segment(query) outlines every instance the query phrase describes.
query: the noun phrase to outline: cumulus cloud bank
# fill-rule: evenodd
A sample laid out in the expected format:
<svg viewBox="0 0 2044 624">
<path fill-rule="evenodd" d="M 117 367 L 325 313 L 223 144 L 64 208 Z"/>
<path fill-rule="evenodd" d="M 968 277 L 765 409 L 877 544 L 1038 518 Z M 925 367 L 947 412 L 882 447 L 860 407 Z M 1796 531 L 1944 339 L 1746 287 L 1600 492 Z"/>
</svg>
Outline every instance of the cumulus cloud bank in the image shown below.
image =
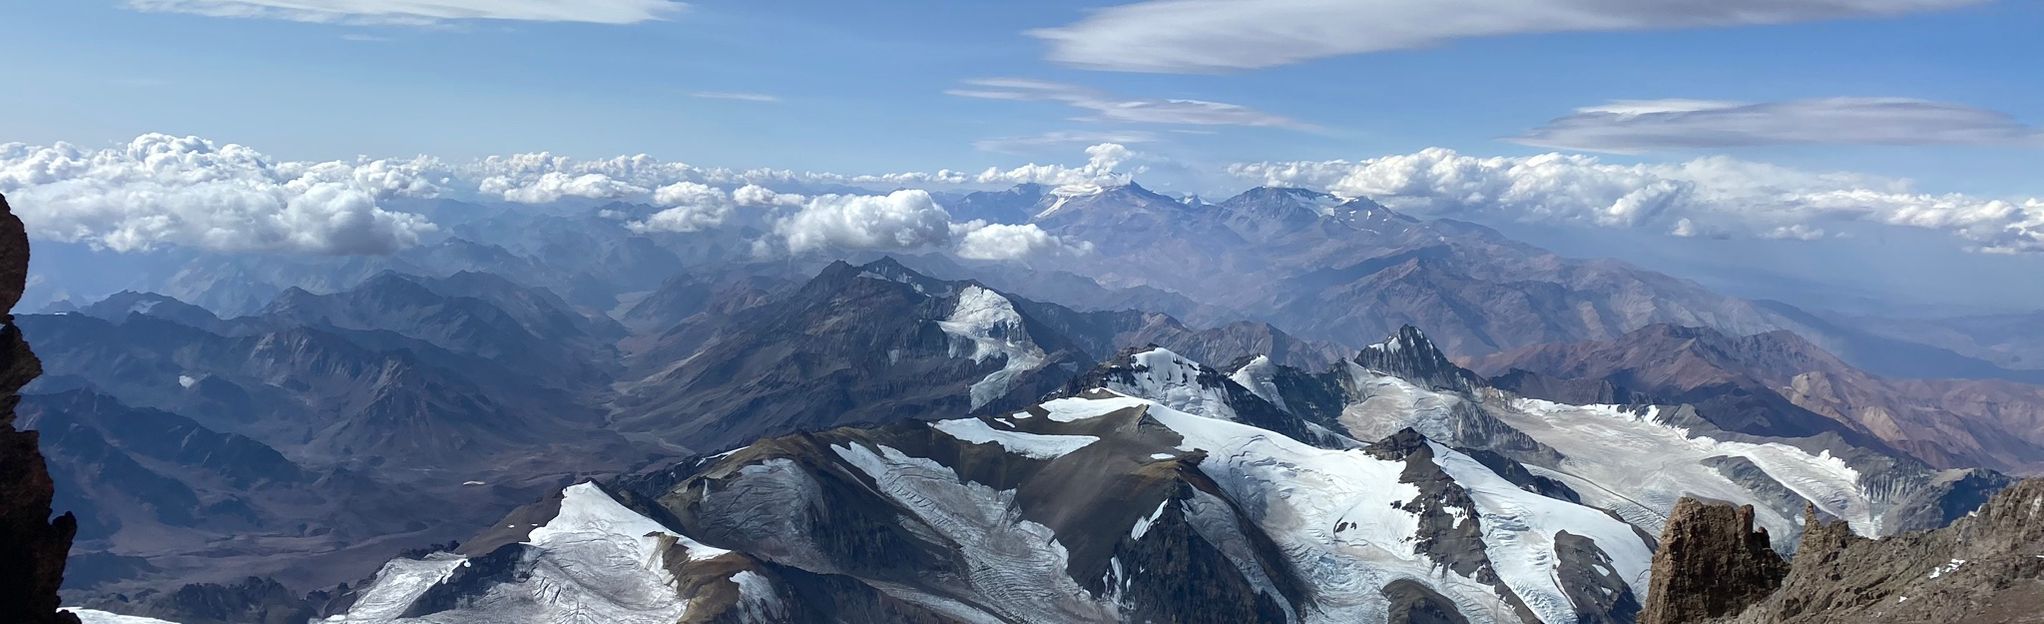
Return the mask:
<svg viewBox="0 0 2044 624">
<path fill-rule="evenodd" d="M 662 187 L 684 182 L 718 187 L 752 185 L 768 188 L 794 188 L 820 186 L 986 186 L 1037 183 L 1055 185 L 1121 182 L 1142 169 L 1121 169 L 1139 156 L 1122 144 L 1108 142 L 1086 147 L 1087 163 L 1078 166 L 1033 163 L 1010 168 L 989 167 L 976 173 L 949 169 L 871 174 L 847 174 L 763 168 L 741 170 L 700 166 L 661 160 L 644 154 L 603 159 L 576 159 L 544 152 L 490 157 L 455 169 L 460 176 L 477 180 L 477 189 L 483 196 L 519 203 L 549 203 L 566 199 L 612 200 L 644 197 Z"/>
<path fill-rule="evenodd" d="M 1871 144 L 1876 145 L 1991 144 L 2031 144 L 2044 147 L 2044 131 L 2002 113 L 1958 104 L 1901 98 L 1829 98 L 1763 103 L 1686 100 L 1624 100 L 1581 109 L 1509 140 L 1533 146 L 1609 152 L 1637 152 L 1671 148 L 1714 148 L 1787 144 Z"/>
<path fill-rule="evenodd" d="M 127 7 L 139 11 L 184 13 L 214 17 L 276 19 L 305 22 L 375 25 L 427 26 L 462 20 L 488 20 L 630 24 L 659 19 L 682 10 L 687 5 L 670 0 L 326 0 L 128 0 Z"/>
<path fill-rule="evenodd" d="M 29 228 L 40 236 L 67 242 L 82 242 L 119 251 L 142 251 L 169 244 L 219 251 L 274 251 L 331 254 L 383 254 L 416 244 L 434 225 L 419 215 L 385 210 L 377 202 L 393 197 L 431 197 L 442 191 L 441 164 L 430 159 L 310 163 L 277 162 L 249 147 L 150 133 L 118 147 L 93 151 L 64 143 L 43 147 L 15 143 L 0 145 L 0 191 L 7 194 Z"/>
<path fill-rule="evenodd" d="M 1342 196 L 1367 197 L 1392 205 L 1441 216 L 1649 228 L 1680 236 L 1722 236 L 1736 233 L 1773 238 L 1810 239 L 1826 236 L 1825 222 L 1865 222 L 1944 231 L 1963 239 L 1971 250 L 1994 253 L 2044 252 L 2044 198 L 1996 199 L 1954 193 L 1934 194 L 1914 191 L 1908 181 L 1853 174 L 1811 172 L 1721 157 L 1700 158 L 1679 163 L 1620 165 L 1581 155 L 1548 154 L 1526 157 L 1475 157 L 1440 148 L 1364 160 L 1243 163 L 1230 166 L 1232 174 L 1268 185 L 1314 187 Z"/>
<path fill-rule="evenodd" d="M 767 169 L 706 168 L 639 155 L 587 160 L 542 153 L 495 156 L 455 166 L 430 158 L 311 162 L 280 161 L 242 145 L 218 144 L 201 138 L 148 134 L 120 146 L 95 150 L 64 143 L 48 146 L 0 143 L 0 185 L 37 237 L 92 245 L 124 252 L 176 245 L 212 251 L 383 255 L 414 245 L 436 226 L 420 215 L 388 209 L 381 203 L 392 198 L 479 197 L 516 203 L 545 204 L 569 200 L 647 201 L 662 209 L 638 219 L 617 213 L 631 230 L 644 234 L 698 232 L 742 225 L 769 233 L 760 248 L 798 254 L 830 249 L 955 251 L 974 259 L 1016 259 L 1039 252 L 1064 253 L 1081 249 L 1030 226 L 991 228 L 985 224 L 955 223 L 925 190 L 877 195 L 838 192 L 811 196 L 775 189 L 872 185 L 909 186 L 1119 183 L 1130 177 L 1120 169 L 1137 155 L 1124 146 L 1105 142 L 1088 148 L 1082 165 L 1034 164 L 971 173 L 948 170 L 859 175 Z"/>
<path fill-rule="evenodd" d="M 0 144 L 0 186 L 36 236 L 126 252 L 174 245 L 212 251 L 382 255 L 414 245 L 436 227 L 423 216 L 388 208 L 396 198 L 473 197 L 539 204 L 574 199 L 646 202 L 659 209 L 649 214 L 614 214 L 639 234 L 741 231 L 764 253 L 814 253 L 835 250 L 940 251 L 971 259 L 1009 260 L 1049 254 L 1084 254 L 1084 242 L 1065 240 L 1028 224 L 957 223 L 929 191 L 858 192 L 853 187 L 1003 186 L 1024 183 L 1069 186 L 1121 184 L 1144 171 L 1142 155 L 1116 142 L 1089 146 L 1084 164 L 1034 164 L 969 172 L 950 170 L 859 175 L 767 169 L 737 170 L 698 167 L 643 155 L 587 160 L 542 153 L 492 157 L 454 166 L 429 157 L 316 162 L 278 161 L 249 147 L 152 133 L 111 148 Z M 1846 173 L 1815 172 L 1718 157 L 1659 164 L 1615 164 L 1584 155 L 1547 154 L 1525 157 L 1477 157 L 1439 148 L 1357 161 L 1262 162 L 1231 165 L 1229 174 L 1263 184 L 1317 188 L 1439 216 L 1642 228 L 1678 236 L 1748 236 L 1805 240 L 1840 235 L 1845 223 L 1872 223 L 1949 232 L 1975 251 L 1999 253 L 2044 252 L 2044 199 L 1924 193 L 1905 180 Z M 1638 110 L 1678 108 L 1674 103 L 1636 104 Z"/>
<path fill-rule="evenodd" d="M 1148 0 L 1092 12 L 1075 24 L 1027 32 L 1048 43 L 1050 60 L 1086 68 L 1124 71 L 1194 73 L 1254 69 L 1342 55 L 1433 46 L 1461 38 L 1538 33 L 1620 31 L 1786 23 L 1931 11 L 1980 4 L 1985 0 L 1673 0 L 1316 0 Z"/>
<path fill-rule="evenodd" d="M 883 195 L 824 195 L 800 201 L 800 208 L 773 221 L 772 229 L 778 240 L 762 241 L 761 247 L 779 247 L 796 254 L 840 250 L 869 251 L 945 251 L 965 259 L 1009 261 L 1052 256 L 1089 254 L 1091 244 L 1067 241 L 1032 224 L 989 224 L 980 220 L 959 223 L 925 190 L 902 190 Z M 787 195 L 779 195 L 775 204 L 790 205 Z"/>
</svg>

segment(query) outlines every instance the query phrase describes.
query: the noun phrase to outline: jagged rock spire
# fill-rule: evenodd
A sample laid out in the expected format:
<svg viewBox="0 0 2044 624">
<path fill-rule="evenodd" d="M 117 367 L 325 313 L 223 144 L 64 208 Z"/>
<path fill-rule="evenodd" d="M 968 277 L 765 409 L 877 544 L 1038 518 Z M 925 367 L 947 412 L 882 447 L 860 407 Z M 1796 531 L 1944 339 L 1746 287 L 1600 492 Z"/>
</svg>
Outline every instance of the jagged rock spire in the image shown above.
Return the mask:
<svg viewBox="0 0 2044 624">
<path fill-rule="evenodd" d="M 1481 384 L 1480 377 L 1448 360 L 1422 331 L 1411 325 L 1403 325 L 1387 339 L 1363 348 L 1353 360 L 1362 367 L 1388 373 L 1418 384 L 1426 385 L 1435 389 L 1467 391 Z"/>
<path fill-rule="evenodd" d="M 1674 624 L 1735 615 L 1774 592 L 1788 573 L 1788 564 L 1772 550 L 1766 529 L 1754 529 L 1754 508 L 1684 497 L 1676 504 L 1659 540 L 1660 548 L 1653 560 L 1647 603 L 1638 622 L 1642 624 Z"/>
</svg>

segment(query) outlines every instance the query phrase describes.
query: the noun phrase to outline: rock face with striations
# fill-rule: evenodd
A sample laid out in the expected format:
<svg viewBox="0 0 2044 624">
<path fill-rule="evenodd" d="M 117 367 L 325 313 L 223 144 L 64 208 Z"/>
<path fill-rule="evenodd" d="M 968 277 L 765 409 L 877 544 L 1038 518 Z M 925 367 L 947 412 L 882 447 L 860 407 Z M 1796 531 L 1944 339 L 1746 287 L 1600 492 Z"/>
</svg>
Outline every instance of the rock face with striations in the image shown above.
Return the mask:
<svg viewBox="0 0 2044 624">
<path fill-rule="evenodd" d="M 0 621 L 30 624 L 79 621 L 74 615 L 58 612 L 58 593 L 67 554 L 77 525 L 71 513 L 50 519 L 54 489 L 34 433 L 14 429 L 14 409 L 19 401 L 18 390 L 40 373 L 40 366 L 8 313 L 0 327 Z M 10 310 L 22 295 L 29 261 L 28 241 L 22 224 L 0 196 L 0 310 Z"/>
<path fill-rule="evenodd" d="M 1738 506 L 1683 497 L 1672 510 L 1660 540 L 1660 549 L 1653 558 L 1647 604 L 1638 621 L 1642 624 L 1671 624 L 1700 621 L 1735 614 L 1772 593 L 1788 573 L 1788 565 L 1772 550 L 1766 529 L 1754 529 L 1754 508 L 1749 505 Z"/>
</svg>

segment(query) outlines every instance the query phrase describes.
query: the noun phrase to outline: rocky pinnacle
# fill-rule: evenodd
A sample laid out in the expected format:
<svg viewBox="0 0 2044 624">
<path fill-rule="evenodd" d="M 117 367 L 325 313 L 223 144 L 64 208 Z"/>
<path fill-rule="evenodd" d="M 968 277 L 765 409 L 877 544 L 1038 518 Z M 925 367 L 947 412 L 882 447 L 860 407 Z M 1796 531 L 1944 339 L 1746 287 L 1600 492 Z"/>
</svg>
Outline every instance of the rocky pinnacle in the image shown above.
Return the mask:
<svg viewBox="0 0 2044 624">
<path fill-rule="evenodd" d="M 1766 529 L 1754 529 L 1754 509 L 1749 505 L 1739 506 L 1684 497 L 1675 505 L 1660 539 L 1660 549 L 1653 558 L 1647 602 L 1639 620 L 1640 624 L 1670 624 L 1701 621 L 1736 614 L 1774 592 L 1788 572 L 1788 564 L 1770 548 Z"/>
<path fill-rule="evenodd" d="M 71 541 L 76 532 L 76 519 L 68 513 L 51 520 L 53 484 L 38 448 L 37 432 L 16 430 L 13 425 L 19 390 L 42 371 L 9 313 L 0 327 L 0 622 L 35 624 L 78 621 L 74 615 L 59 611 L 58 591 Z M 0 309 L 10 310 L 21 297 L 28 268 L 28 241 L 22 222 L 12 214 L 4 198 L 0 196 Z"/>
</svg>

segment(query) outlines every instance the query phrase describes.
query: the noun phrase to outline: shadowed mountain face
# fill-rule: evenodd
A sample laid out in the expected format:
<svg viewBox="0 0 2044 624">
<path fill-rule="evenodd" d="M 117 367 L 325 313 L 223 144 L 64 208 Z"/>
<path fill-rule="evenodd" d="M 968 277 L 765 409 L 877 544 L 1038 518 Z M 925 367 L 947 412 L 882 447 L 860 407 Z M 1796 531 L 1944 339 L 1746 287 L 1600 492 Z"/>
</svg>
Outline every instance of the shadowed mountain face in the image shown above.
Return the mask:
<svg viewBox="0 0 2044 624">
<path fill-rule="evenodd" d="M 704 450 L 723 448 L 768 435 L 857 423 L 878 423 L 1011 408 L 1033 402 L 1101 359 L 1134 344 L 1163 344 L 1227 362 L 1267 352 L 1304 365 L 1335 360 L 1330 348 L 1295 339 L 1264 324 L 1242 323 L 1211 329 L 1193 329 L 1166 315 L 1138 312 L 1082 312 L 1004 294 L 974 282 L 938 280 L 885 259 L 862 265 L 835 263 L 798 288 L 772 291 L 736 283 L 694 307 L 703 310 L 646 342 L 628 360 L 636 378 L 621 385 L 610 420 L 615 429 Z"/>
<path fill-rule="evenodd" d="M 1071 371 L 1091 366 L 1086 353 L 1021 312 L 1010 298 L 975 284 L 933 280 L 886 261 L 860 267 L 838 262 L 784 298 L 734 313 L 693 319 L 714 328 L 679 327 L 670 334 L 694 331 L 710 337 L 700 344 L 667 342 L 635 356 L 646 376 L 626 384 L 614 405 L 613 426 L 626 431 L 652 433 L 669 442 L 710 450 L 743 443 L 762 435 L 860 422 L 878 422 L 1013 405 L 1011 397 L 1033 398 L 1057 386 Z"/>
<path fill-rule="evenodd" d="M 1503 374 L 1516 369 L 1535 375 L 1507 375 L 1516 390 L 1538 395 L 1536 377 L 1595 382 L 1627 397 L 1696 404 L 1699 415 L 1727 430 L 1764 435 L 1806 435 L 1829 426 L 1865 433 L 1938 468 L 1985 466 L 2022 475 L 2044 470 L 2044 388 L 1997 380 L 1888 379 L 1863 372 L 1793 334 L 1781 331 L 1735 338 L 1709 329 L 1651 326 L 1612 341 L 1535 347 L 1479 359 L 1477 369 Z M 1546 392 L 1564 392 L 1547 383 Z"/>
<path fill-rule="evenodd" d="M 437 499 L 408 486 L 380 482 L 347 469 L 308 469 L 268 446 L 244 436 L 216 432 L 173 413 L 127 407 L 110 398 L 82 391 L 29 395 L 21 406 L 21 424 L 38 430 L 58 489 L 57 507 L 73 510 L 81 522 L 66 587 L 79 590 L 162 574 L 186 582 L 223 574 L 227 577 L 254 572 L 279 575 L 301 582 L 321 577 L 291 572 L 316 557 L 328 563 L 381 554 L 379 548 L 361 548 L 379 537 L 420 532 L 429 526 L 413 511 Z M 309 552 L 296 564 L 239 552 L 265 542 L 296 542 L 298 549 L 327 551 L 353 549 L 355 553 Z M 234 570 L 221 570 L 221 561 L 238 561 Z M 473 514 L 454 511 L 445 515 L 457 517 Z"/>
<path fill-rule="evenodd" d="M 25 332 L 49 354 L 49 374 L 36 384 L 23 412 L 43 436 L 65 508 L 78 510 L 82 529 L 71 588 L 83 596 L 166 588 L 197 581 L 231 582 L 249 574 L 269 575 L 297 587 L 321 587 L 357 577 L 397 548 L 444 541 L 567 478 L 563 473 L 610 469 L 644 457 L 614 433 L 604 431 L 588 393 L 605 389 L 621 328 L 611 321 L 582 317 L 552 295 L 478 273 L 431 279 L 387 274 L 335 295 L 286 294 L 263 315 L 223 320 L 163 295 L 125 294 L 74 313 L 20 317 Z"/>
</svg>

